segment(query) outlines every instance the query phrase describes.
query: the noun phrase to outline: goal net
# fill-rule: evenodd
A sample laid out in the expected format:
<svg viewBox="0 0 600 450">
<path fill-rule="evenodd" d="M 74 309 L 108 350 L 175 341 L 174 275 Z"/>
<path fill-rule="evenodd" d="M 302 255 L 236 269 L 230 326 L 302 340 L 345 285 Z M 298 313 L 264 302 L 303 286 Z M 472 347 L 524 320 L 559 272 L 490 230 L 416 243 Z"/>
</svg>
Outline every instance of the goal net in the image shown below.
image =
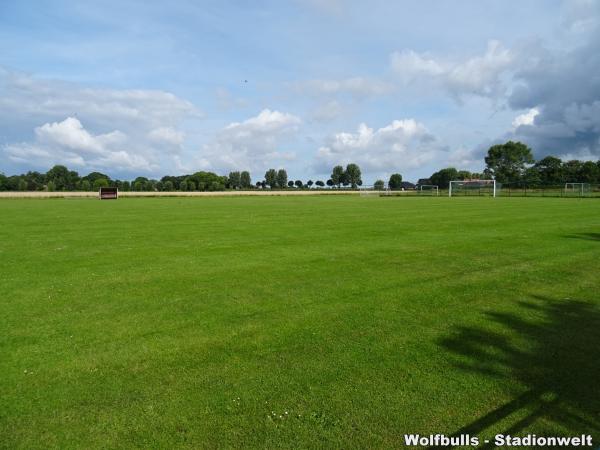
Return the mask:
<svg viewBox="0 0 600 450">
<path fill-rule="evenodd" d="M 456 180 L 454 181 L 450 181 L 449 186 L 449 196 L 488 196 L 495 197 L 500 195 L 501 184 L 496 182 L 495 180 Z"/>
<path fill-rule="evenodd" d="M 591 187 L 589 183 L 577 183 L 570 182 L 566 183 L 565 182 L 564 193 L 565 196 L 573 196 L 577 197 L 580 196 L 582 197 L 591 194 Z"/>
<path fill-rule="evenodd" d="M 439 189 L 438 185 L 420 185 L 419 188 L 419 193 L 420 195 L 424 195 L 439 196 Z"/>
</svg>

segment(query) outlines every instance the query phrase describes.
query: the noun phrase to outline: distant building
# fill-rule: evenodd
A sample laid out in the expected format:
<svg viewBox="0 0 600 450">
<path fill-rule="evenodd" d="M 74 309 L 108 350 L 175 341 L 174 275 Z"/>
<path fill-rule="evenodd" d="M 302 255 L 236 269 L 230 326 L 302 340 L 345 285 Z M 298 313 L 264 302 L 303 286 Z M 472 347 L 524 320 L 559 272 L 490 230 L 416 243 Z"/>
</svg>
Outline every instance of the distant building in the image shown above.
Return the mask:
<svg viewBox="0 0 600 450">
<path fill-rule="evenodd" d="M 405 181 L 404 180 L 401 184 L 402 191 L 403 190 L 413 190 L 416 188 L 415 184 Z"/>
</svg>

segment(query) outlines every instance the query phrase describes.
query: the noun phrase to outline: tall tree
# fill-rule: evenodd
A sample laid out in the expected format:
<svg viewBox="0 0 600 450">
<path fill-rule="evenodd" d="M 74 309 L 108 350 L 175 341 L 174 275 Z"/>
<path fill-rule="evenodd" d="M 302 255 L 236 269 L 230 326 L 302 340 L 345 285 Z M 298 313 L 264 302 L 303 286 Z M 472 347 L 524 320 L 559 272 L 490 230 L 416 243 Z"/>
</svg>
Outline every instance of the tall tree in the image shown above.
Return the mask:
<svg viewBox="0 0 600 450">
<path fill-rule="evenodd" d="M 250 174 L 248 171 L 242 171 L 240 175 L 240 183 L 242 188 L 246 189 L 250 188 L 252 184 Z"/>
<path fill-rule="evenodd" d="M 376 180 L 374 184 L 374 189 L 377 190 L 383 190 L 385 185 L 384 181 L 379 179 L 380 180 Z"/>
<path fill-rule="evenodd" d="M 470 171 L 466 170 L 459 170 L 457 173 L 457 180 L 467 180 L 472 178 L 472 174 Z"/>
<path fill-rule="evenodd" d="M 600 167 L 595 163 L 591 161 L 587 161 L 582 164 L 580 175 L 580 182 L 591 183 L 600 183 Z"/>
<path fill-rule="evenodd" d="M 553 156 L 548 156 L 536 162 L 532 168 L 534 170 L 538 173 L 539 182 L 546 184 L 560 184 L 563 180 L 563 163 L 561 159 Z M 534 175 L 528 173 L 528 181 L 532 182 L 531 179 Z"/>
<path fill-rule="evenodd" d="M 539 170 L 536 168 L 532 166 L 532 167 L 527 168 L 524 173 L 522 179 L 522 181 L 529 185 L 536 185 L 542 183 L 542 181 Z"/>
<path fill-rule="evenodd" d="M 98 178 L 102 178 L 106 179 L 110 181 L 110 177 L 108 175 L 98 172 L 92 172 L 87 175 L 81 178 L 83 179 L 87 179 L 93 186 L 93 184 Z"/>
<path fill-rule="evenodd" d="M 331 179 L 333 183 L 333 185 L 335 185 L 339 187 L 343 183 L 344 179 L 345 172 L 343 166 L 339 165 L 334 167 L 331 175 Z"/>
<path fill-rule="evenodd" d="M 564 163 L 563 165 L 564 181 L 567 182 L 580 182 L 581 175 L 583 164 L 583 162 L 578 160 L 571 160 Z"/>
<path fill-rule="evenodd" d="M 488 151 L 485 161 L 488 169 L 496 180 L 502 183 L 514 181 L 519 181 L 523 176 L 527 164 L 532 164 L 534 161 L 531 150 L 528 146 L 520 142 L 509 141 L 504 144 L 494 145 Z"/>
<path fill-rule="evenodd" d="M 352 188 L 356 188 L 358 186 L 362 184 L 361 175 L 361 171 L 358 165 L 353 163 L 351 163 L 346 166 L 345 175 L 345 181 L 350 184 Z"/>
<path fill-rule="evenodd" d="M 189 181 L 193 181 L 196 189 L 200 191 L 220 191 L 224 190 L 229 182 L 228 176 L 220 176 L 212 172 L 199 171 L 191 175 L 184 178 Z M 191 187 L 187 186 L 188 191 Z"/>
<path fill-rule="evenodd" d="M 239 171 L 229 172 L 228 180 L 229 186 L 233 189 L 239 189 L 241 186 L 241 175 Z"/>
<path fill-rule="evenodd" d="M 272 189 L 276 187 L 277 187 L 277 171 L 274 169 L 269 169 L 265 174 L 265 181 L 268 186 Z"/>
<path fill-rule="evenodd" d="M 2 173 L 0 171 L 0 191 L 8 190 L 8 180 L 6 176 Z"/>
<path fill-rule="evenodd" d="M 75 190 L 76 184 L 79 180 L 78 172 L 70 171 L 65 166 L 61 165 L 55 165 L 46 173 L 45 177 L 46 183 L 51 181 L 54 183 L 56 191 L 71 190 Z"/>
<path fill-rule="evenodd" d="M 93 186 L 94 190 L 98 190 L 102 187 L 108 187 L 109 185 L 109 181 L 105 178 L 99 178 L 94 181 Z"/>
<path fill-rule="evenodd" d="M 287 187 L 288 177 L 287 173 L 285 169 L 279 169 L 277 173 L 276 180 L 278 187 L 283 188 Z"/>
<path fill-rule="evenodd" d="M 393 190 L 396 190 L 401 188 L 403 179 L 401 174 L 397 173 L 390 175 L 390 177 L 388 183 L 388 187 Z"/>
<path fill-rule="evenodd" d="M 86 179 L 83 179 L 81 183 L 81 190 L 87 192 L 91 191 L 91 186 L 90 182 Z"/>
<path fill-rule="evenodd" d="M 445 168 L 432 174 L 430 178 L 431 184 L 436 185 L 442 189 L 447 189 L 449 186 L 449 182 L 457 179 L 458 172 L 455 168 L 449 167 L 451 168 Z"/>
<path fill-rule="evenodd" d="M 133 181 L 133 185 L 138 187 L 134 189 L 137 191 L 139 187 L 140 192 L 141 191 L 148 191 L 152 190 L 150 186 L 149 180 L 145 177 L 138 177 Z"/>
</svg>

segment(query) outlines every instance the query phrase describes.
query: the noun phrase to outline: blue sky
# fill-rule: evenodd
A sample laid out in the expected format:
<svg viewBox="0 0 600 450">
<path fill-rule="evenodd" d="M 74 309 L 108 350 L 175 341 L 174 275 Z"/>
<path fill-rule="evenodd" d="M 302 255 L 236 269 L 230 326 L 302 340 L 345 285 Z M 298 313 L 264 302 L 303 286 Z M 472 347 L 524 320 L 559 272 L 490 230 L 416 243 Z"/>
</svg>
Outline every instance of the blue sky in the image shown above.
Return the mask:
<svg viewBox="0 0 600 450">
<path fill-rule="evenodd" d="M 531 145 L 537 157 L 550 153 L 567 158 L 597 159 L 600 152 L 599 1 L 487 1 L 359 2 L 336 0 L 299 0 L 284 2 L 173 1 L 165 2 L 6 1 L 0 3 L 0 170 L 8 174 L 31 170 L 45 170 L 59 162 L 83 174 L 96 169 L 124 179 L 139 175 L 156 177 L 205 170 L 227 173 L 231 170 L 250 170 L 256 181 L 269 168 L 286 168 L 291 178 L 326 179 L 332 165 L 359 162 L 367 184 L 397 171 L 413 181 L 445 166 L 482 170 L 484 152 L 490 144 L 516 138 Z"/>
</svg>

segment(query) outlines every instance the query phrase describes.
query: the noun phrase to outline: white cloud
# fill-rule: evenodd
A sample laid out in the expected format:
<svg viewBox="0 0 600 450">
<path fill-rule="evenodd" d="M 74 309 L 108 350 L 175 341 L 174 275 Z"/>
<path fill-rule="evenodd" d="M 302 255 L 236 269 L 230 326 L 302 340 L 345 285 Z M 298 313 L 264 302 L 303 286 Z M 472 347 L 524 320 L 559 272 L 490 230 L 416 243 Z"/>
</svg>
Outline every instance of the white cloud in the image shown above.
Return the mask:
<svg viewBox="0 0 600 450">
<path fill-rule="evenodd" d="M 394 52 L 391 56 L 391 61 L 392 67 L 404 82 L 411 82 L 420 77 L 425 76 L 432 77 L 444 74 L 448 70 L 439 63 L 425 54 L 420 54 L 412 50 L 407 49 L 400 52 Z"/>
<path fill-rule="evenodd" d="M 283 151 L 278 148 L 284 137 L 288 139 L 293 138 L 301 123 L 300 119 L 292 114 L 264 109 L 258 115 L 241 122 L 233 122 L 222 129 L 212 142 L 204 146 L 198 160 L 200 167 L 204 169 L 221 170 L 261 170 L 285 161 L 289 161 L 295 159 L 295 153 L 291 151 Z"/>
<path fill-rule="evenodd" d="M 442 160 L 437 164 L 438 168 L 447 167 L 454 167 L 460 170 L 464 169 L 476 171 L 481 171 L 482 169 L 484 157 L 480 149 L 468 149 L 464 147 L 461 147 L 448 153 L 448 159 Z"/>
<path fill-rule="evenodd" d="M 177 130 L 171 127 L 160 127 L 150 131 L 148 134 L 149 139 L 157 143 L 161 143 L 178 147 L 182 145 L 184 141 L 185 135 L 182 131 Z"/>
<path fill-rule="evenodd" d="M 50 118 L 74 116 L 94 125 L 114 127 L 119 123 L 119 128 L 141 128 L 150 129 L 165 126 L 174 126 L 187 117 L 201 114 L 190 102 L 177 97 L 172 93 L 155 90 L 125 90 L 102 88 L 92 88 L 62 81 L 41 79 L 25 74 L 0 69 L 0 86 L 2 93 L 0 100 L 0 117 L 18 117 L 39 122 Z"/>
<path fill-rule="evenodd" d="M 395 120 L 390 124 L 376 130 L 363 123 L 359 125 L 356 133 L 341 132 L 335 134 L 328 139 L 325 145 L 319 148 L 316 157 L 316 168 L 321 173 L 325 173 L 338 164 L 358 163 L 365 172 L 385 172 L 418 168 L 433 160 L 446 150 L 423 124 L 411 119 Z"/>
<path fill-rule="evenodd" d="M 600 23 L 600 3 L 596 0 L 571 0 L 564 3 L 563 7 L 564 11 L 563 16 L 563 25 L 570 31 L 576 33 L 585 33 L 591 30 L 597 29 Z"/>
<path fill-rule="evenodd" d="M 395 52 L 391 55 L 391 64 L 401 81 L 407 84 L 414 83 L 434 83 L 447 90 L 458 99 L 466 95 L 474 95 L 494 98 L 505 93 L 507 87 L 502 79 L 503 74 L 512 68 L 515 57 L 513 53 L 498 41 L 493 40 L 488 42 L 487 49 L 483 55 L 471 57 L 463 60 L 446 58 L 435 58 L 427 54 L 420 54 L 410 50 Z"/>
<path fill-rule="evenodd" d="M 314 79 L 289 83 L 285 86 L 296 95 L 300 95 L 304 98 L 308 98 L 312 104 L 309 116 L 311 121 L 326 122 L 340 118 L 355 110 L 366 102 L 378 99 L 395 91 L 396 85 L 383 80 L 361 77 L 353 77 L 342 79 Z"/>
<path fill-rule="evenodd" d="M 11 144 L 4 147 L 4 152 L 11 161 L 23 163 L 29 163 L 33 161 L 46 167 L 56 164 L 63 164 L 80 168 L 99 169 L 123 171 L 131 170 L 148 172 L 159 168 L 152 153 L 131 152 L 132 144 L 125 134 L 117 130 L 104 134 L 94 135 L 88 132 L 76 118 L 69 117 L 61 122 L 47 123 L 35 129 L 36 142 L 28 143 Z"/>
<path fill-rule="evenodd" d="M 535 117 L 539 115 L 539 110 L 536 108 L 532 108 L 525 113 L 519 115 L 513 120 L 512 125 L 515 129 L 521 126 L 530 126 L 534 124 Z"/>
<path fill-rule="evenodd" d="M 527 126 L 520 126 L 509 131 L 502 137 L 506 139 L 520 140 L 528 144 L 532 149 L 537 159 L 551 154 L 572 157 L 579 154 L 581 158 L 600 158 L 600 94 L 598 77 L 593 75 L 600 72 L 600 60 L 597 55 L 600 51 L 600 3 L 580 1 L 571 4 L 573 15 L 567 17 L 568 32 L 574 41 L 567 49 L 548 48 L 542 45 L 532 46 L 521 50 L 520 67 L 514 74 L 515 85 L 508 98 L 508 106 L 515 110 L 536 110 L 535 119 Z"/>
<path fill-rule="evenodd" d="M 186 134 L 179 128 L 185 120 L 199 118 L 201 113 L 189 102 L 167 92 L 154 90 L 125 90 L 87 87 L 77 84 L 54 80 L 39 79 L 26 74 L 8 71 L 0 68 L 0 130 L 8 142 L 0 152 L 6 154 L 10 162 L 29 168 L 47 169 L 49 164 L 60 163 L 76 165 L 83 171 L 103 168 L 111 173 L 126 175 L 153 171 L 160 168 L 168 172 L 176 163 L 172 157 L 182 151 Z M 22 139 L 34 129 L 32 139 Z M 13 128 L 18 128 L 20 132 L 12 132 Z"/>
</svg>

